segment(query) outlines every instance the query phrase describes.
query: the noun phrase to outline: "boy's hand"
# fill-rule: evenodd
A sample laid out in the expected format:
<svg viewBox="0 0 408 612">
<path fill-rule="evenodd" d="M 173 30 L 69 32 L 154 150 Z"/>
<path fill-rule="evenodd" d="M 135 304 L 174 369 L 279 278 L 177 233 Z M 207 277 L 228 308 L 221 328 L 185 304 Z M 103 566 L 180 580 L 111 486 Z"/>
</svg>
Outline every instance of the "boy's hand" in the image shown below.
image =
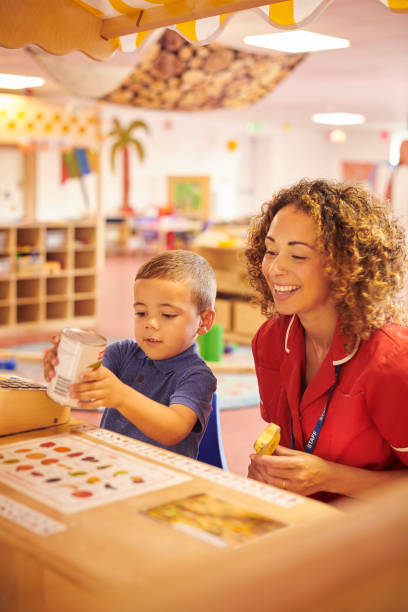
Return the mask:
<svg viewBox="0 0 408 612">
<path fill-rule="evenodd" d="M 60 340 L 61 336 L 59 334 L 51 338 L 53 345 L 51 348 L 45 350 L 43 360 L 43 365 L 44 377 L 47 382 L 50 382 L 55 375 L 55 367 L 58 363 L 57 353 Z"/>
<path fill-rule="evenodd" d="M 78 400 L 79 407 L 89 409 L 95 409 L 101 407 L 118 407 L 123 397 L 125 384 L 120 381 L 110 370 L 103 366 L 99 366 L 98 368 L 86 373 L 81 376 L 81 382 L 75 384 L 70 386 L 70 397 Z"/>
</svg>

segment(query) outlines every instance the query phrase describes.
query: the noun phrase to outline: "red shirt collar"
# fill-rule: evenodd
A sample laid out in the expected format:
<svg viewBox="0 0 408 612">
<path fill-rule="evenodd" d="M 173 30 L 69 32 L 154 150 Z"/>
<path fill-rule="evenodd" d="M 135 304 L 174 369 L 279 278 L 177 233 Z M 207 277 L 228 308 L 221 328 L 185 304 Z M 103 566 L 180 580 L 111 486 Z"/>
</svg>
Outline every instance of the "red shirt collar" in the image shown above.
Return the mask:
<svg viewBox="0 0 408 612">
<path fill-rule="evenodd" d="M 359 348 L 360 340 L 358 337 L 353 348 L 350 352 L 345 352 L 345 338 L 339 333 L 339 321 L 338 319 L 336 326 L 331 346 L 326 359 L 329 357 L 333 365 L 333 366 L 340 365 L 347 362 L 353 358 Z M 298 334 L 301 333 L 303 337 L 304 330 L 297 315 L 293 315 L 288 325 L 285 338 L 285 350 L 289 355 L 291 351 L 291 346 L 295 351 L 299 341 Z"/>
</svg>

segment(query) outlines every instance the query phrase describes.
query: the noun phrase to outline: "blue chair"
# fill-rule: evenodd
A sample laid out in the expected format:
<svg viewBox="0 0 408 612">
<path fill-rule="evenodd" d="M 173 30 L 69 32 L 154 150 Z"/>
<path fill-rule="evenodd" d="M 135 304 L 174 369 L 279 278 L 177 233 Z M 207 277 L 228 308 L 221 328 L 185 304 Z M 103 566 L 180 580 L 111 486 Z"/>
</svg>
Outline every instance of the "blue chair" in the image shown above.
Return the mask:
<svg viewBox="0 0 408 612">
<path fill-rule="evenodd" d="M 212 404 L 212 410 L 207 425 L 206 429 L 200 444 L 197 459 L 198 460 L 223 469 L 228 472 L 228 469 L 224 453 L 220 427 L 219 411 L 216 393 L 214 393 Z"/>
</svg>

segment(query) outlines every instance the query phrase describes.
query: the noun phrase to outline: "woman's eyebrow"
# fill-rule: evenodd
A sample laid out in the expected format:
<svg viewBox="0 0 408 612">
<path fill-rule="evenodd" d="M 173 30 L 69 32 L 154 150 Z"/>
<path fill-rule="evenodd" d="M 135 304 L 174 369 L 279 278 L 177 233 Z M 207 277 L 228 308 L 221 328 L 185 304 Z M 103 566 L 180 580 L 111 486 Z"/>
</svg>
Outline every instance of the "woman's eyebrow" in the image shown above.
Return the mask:
<svg viewBox="0 0 408 612">
<path fill-rule="evenodd" d="M 308 243 L 300 241 L 292 241 L 287 244 L 291 246 L 296 245 L 302 245 L 307 247 L 311 249 L 313 249 L 313 246 Z"/>
<path fill-rule="evenodd" d="M 289 246 L 300 245 L 306 246 L 310 248 L 311 249 L 313 249 L 313 246 L 308 243 L 301 241 L 292 241 L 288 242 L 288 244 Z M 276 242 L 274 238 L 270 236 L 266 236 L 265 240 L 268 240 L 272 242 Z"/>
</svg>

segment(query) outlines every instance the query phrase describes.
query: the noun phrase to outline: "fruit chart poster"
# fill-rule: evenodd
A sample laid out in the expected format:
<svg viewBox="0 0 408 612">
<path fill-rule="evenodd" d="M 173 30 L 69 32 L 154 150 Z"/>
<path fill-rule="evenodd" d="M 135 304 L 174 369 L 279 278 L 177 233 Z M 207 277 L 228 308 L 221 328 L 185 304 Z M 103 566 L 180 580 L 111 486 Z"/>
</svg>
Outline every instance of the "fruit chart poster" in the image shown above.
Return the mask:
<svg viewBox="0 0 408 612">
<path fill-rule="evenodd" d="M 39 438 L 0 446 L 0 482 L 5 484 L 35 499 L 64 513 L 72 513 L 174 485 L 190 480 L 190 476 L 153 464 L 125 453 L 74 435 L 58 435 Z"/>
</svg>

